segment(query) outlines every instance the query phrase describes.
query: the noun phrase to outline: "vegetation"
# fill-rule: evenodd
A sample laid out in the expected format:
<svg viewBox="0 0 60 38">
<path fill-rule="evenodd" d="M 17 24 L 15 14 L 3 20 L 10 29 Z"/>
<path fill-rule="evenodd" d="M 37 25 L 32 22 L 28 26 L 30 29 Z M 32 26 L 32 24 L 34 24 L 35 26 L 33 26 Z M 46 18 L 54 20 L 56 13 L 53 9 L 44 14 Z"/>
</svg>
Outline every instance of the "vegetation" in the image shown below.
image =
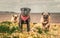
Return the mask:
<svg viewBox="0 0 60 38">
<path fill-rule="evenodd" d="M 60 32 L 59 29 L 60 31 L 60 26 L 58 25 L 59 26 L 52 25 L 49 31 L 47 30 L 42 30 L 41 25 L 37 23 L 33 23 L 33 28 L 31 24 L 30 23 L 31 29 L 31 31 L 29 32 L 25 31 L 21 33 L 19 28 L 18 23 L 13 23 L 9 21 L 3 21 L 5 22 L 1 22 L 0 25 L 0 38 L 55 38 L 58 37 L 59 38 L 60 36 L 59 37 Z M 55 29 L 57 30 L 54 30 Z M 3 36 L 4 37 L 2 37 L 2 36 Z"/>
</svg>

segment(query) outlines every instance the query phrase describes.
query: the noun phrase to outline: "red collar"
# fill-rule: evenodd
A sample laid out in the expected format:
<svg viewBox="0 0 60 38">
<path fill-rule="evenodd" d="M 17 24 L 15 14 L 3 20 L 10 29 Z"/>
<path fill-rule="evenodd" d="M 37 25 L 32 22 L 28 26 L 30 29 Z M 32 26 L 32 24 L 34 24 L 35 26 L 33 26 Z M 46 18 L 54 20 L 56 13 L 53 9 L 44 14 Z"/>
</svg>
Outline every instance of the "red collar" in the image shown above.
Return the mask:
<svg viewBox="0 0 60 38">
<path fill-rule="evenodd" d="M 24 21 L 26 21 L 29 17 L 30 16 L 25 16 L 21 15 L 21 19 Z"/>
</svg>

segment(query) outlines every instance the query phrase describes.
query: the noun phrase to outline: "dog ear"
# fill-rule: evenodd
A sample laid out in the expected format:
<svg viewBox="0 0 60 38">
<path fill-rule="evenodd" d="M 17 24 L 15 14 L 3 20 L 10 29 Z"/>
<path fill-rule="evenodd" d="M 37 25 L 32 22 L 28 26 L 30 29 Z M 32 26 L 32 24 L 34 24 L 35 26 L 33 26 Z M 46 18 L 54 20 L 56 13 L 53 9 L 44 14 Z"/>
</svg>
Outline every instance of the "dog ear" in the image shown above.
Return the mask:
<svg viewBox="0 0 60 38">
<path fill-rule="evenodd" d="M 49 13 L 48 13 L 49 15 L 51 14 Z"/>
<path fill-rule="evenodd" d="M 14 18 L 14 15 L 13 16 Z"/>
<path fill-rule="evenodd" d="M 43 14 L 45 12 L 42 12 L 42 16 Z"/>
<path fill-rule="evenodd" d="M 31 9 L 30 8 L 27 9 L 30 13 Z"/>
<path fill-rule="evenodd" d="M 31 9 L 28 10 L 31 11 Z"/>
</svg>

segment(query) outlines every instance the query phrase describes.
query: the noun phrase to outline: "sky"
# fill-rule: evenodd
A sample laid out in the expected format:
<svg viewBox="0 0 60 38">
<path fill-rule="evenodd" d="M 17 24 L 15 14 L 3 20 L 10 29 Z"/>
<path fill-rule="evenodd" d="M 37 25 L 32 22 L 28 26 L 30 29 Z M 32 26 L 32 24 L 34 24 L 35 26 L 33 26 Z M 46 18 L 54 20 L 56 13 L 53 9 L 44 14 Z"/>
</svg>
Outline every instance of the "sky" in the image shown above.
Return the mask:
<svg viewBox="0 0 60 38">
<path fill-rule="evenodd" d="M 60 0 L 0 0 L 0 11 L 12 11 L 17 13 L 21 12 L 20 9 L 20 8 L 25 7 L 31 8 L 31 13 L 35 13 L 46 12 L 44 11 L 49 12 L 54 12 L 59 13 L 60 11 Z"/>
</svg>

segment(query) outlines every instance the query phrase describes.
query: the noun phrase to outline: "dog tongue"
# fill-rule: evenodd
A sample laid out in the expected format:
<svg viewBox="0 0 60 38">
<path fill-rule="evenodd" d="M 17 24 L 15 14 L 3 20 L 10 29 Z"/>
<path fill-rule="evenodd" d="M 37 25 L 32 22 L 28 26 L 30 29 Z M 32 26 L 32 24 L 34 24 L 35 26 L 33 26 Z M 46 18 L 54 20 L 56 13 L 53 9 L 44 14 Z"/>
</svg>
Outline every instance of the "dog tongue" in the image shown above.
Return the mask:
<svg viewBox="0 0 60 38">
<path fill-rule="evenodd" d="M 30 17 L 28 16 L 23 16 L 21 15 L 22 20 L 25 21 Z"/>
</svg>

